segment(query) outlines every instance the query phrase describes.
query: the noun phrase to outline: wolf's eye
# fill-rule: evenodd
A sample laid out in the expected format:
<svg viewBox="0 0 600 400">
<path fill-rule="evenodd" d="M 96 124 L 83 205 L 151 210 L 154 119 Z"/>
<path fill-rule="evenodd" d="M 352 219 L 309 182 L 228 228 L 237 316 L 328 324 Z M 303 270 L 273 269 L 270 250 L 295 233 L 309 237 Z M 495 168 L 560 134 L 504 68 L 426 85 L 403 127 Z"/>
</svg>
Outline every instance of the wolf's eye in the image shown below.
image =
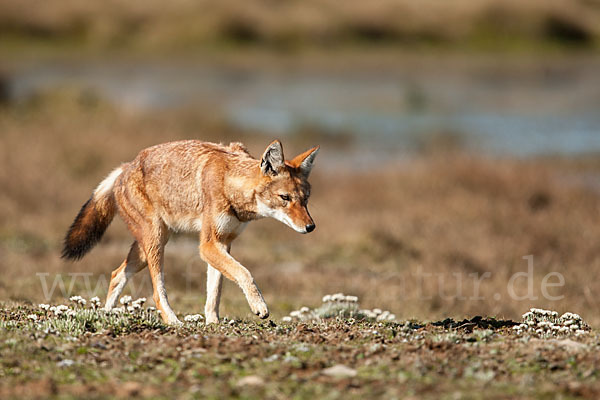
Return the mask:
<svg viewBox="0 0 600 400">
<path fill-rule="evenodd" d="M 282 194 L 284 195 L 280 195 L 280 198 L 284 201 L 290 201 L 290 196 L 286 194 Z"/>
</svg>

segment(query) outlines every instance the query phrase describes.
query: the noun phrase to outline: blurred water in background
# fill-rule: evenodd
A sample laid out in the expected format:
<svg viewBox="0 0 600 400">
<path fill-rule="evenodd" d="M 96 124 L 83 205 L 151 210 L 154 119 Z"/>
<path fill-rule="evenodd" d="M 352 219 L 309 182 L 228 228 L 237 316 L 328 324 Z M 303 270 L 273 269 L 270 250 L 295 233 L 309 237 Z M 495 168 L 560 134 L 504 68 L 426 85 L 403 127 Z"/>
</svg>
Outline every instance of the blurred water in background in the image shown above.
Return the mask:
<svg viewBox="0 0 600 400">
<path fill-rule="evenodd" d="M 362 145 L 377 149 L 402 148 L 410 153 L 433 135 L 442 140 L 455 140 L 468 149 L 494 154 L 524 156 L 554 154 L 568 155 L 600 151 L 600 61 L 595 59 L 543 63 L 497 62 L 490 60 L 483 62 L 425 63 L 425 67 L 401 64 L 371 68 L 316 69 L 312 68 L 248 68 L 201 65 L 172 62 L 138 63 L 105 60 L 100 63 L 46 63 L 20 66 L 10 77 L 10 96 L 19 102 L 44 89 L 74 85 L 92 89 L 120 107 L 143 110 L 209 106 L 221 110 L 227 121 L 237 127 L 261 131 L 270 136 L 283 136 L 307 127 L 334 134 L 349 135 Z"/>
</svg>

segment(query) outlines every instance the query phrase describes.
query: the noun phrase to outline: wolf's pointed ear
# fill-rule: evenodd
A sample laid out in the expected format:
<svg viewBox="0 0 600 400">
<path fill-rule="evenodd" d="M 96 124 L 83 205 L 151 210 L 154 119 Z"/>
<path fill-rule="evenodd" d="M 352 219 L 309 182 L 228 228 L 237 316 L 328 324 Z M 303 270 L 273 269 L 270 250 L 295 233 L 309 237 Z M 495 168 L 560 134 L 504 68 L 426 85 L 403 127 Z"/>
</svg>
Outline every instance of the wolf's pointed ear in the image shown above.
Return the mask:
<svg viewBox="0 0 600 400">
<path fill-rule="evenodd" d="M 274 176 L 278 174 L 284 166 L 284 157 L 282 145 L 279 140 L 275 140 L 270 143 L 263 154 L 260 165 L 261 170 L 264 175 L 269 175 Z"/>
<path fill-rule="evenodd" d="M 297 156 L 289 163 L 301 173 L 307 177 L 308 177 L 311 171 L 313 166 L 314 160 L 319 151 L 320 146 L 315 146 L 317 147 L 312 148 Z"/>
</svg>

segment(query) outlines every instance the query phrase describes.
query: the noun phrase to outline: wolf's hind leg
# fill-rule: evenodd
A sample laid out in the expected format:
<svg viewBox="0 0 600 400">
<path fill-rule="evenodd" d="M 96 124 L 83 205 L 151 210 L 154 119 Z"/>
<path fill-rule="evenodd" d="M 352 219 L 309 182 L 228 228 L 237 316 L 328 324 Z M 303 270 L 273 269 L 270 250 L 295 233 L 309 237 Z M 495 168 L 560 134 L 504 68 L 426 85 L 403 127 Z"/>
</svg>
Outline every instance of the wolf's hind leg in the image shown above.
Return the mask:
<svg viewBox="0 0 600 400">
<path fill-rule="evenodd" d="M 136 240 L 132 245 L 127 257 L 119 267 L 112 272 L 105 308 L 107 311 L 112 309 L 115 305 L 124 288 L 131 276 L 132 276 L 147 266 L 147 262 L 144 255 L 139 246 Z"/>
<path fill-rule="evenodd" d="M 157 223 L 152 225 L 148 224 L 144 231 L 152 233 L 143 237 L 143 248 L 147 258 L 148 268 L 151 276 L 153 287 L 153 298 L 157 308 L 160 312 L 164 322 L 171 325 L 181 325 L 181 323 L 170 306 L 168 301 L 164 279 L 164 247 L 168 240 L 169 233 L 167 227 L 162 223 Z"/>
</svg>

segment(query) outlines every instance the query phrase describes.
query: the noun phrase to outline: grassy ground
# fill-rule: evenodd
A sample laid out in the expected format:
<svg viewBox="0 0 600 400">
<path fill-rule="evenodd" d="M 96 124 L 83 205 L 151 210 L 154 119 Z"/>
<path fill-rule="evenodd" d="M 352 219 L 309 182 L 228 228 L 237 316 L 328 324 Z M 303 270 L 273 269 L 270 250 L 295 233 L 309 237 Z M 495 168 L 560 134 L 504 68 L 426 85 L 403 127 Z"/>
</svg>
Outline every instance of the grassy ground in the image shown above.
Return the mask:
<svg viewBox="0 0 600 400">
<path fill-rule="evenodd" d="M 286 323 L 269 321 L 231 320 L 218 326 L 189 323 L 177 329 L 164 326 L 156 316 L 150 317 L 147 311 L 132 313 L 125 323 L 105 322 L 100 326 L 88 322 L 81 331 L 57 322 L 71 317 L 54 317 L 38 308 L 4 303 L 0 315 L 0 325 L 3 329 L 0 345 L 0 395 L 4 398 L 109 398 L 113 397 L 196 398 L 240 397 L 245 398 L 406 398 L 596 398 L 600 392 L 598 349 L 598 334 L 593 332 L 580 336 L 543 337 L 527 334 L 515 334 L 512 321 L 476 318 L 470 321 L 446 321 L 435 323 L 358 321 L 348 318 Z M 36 314 L 36 323 L 30 320 Z"/>
</svg>

